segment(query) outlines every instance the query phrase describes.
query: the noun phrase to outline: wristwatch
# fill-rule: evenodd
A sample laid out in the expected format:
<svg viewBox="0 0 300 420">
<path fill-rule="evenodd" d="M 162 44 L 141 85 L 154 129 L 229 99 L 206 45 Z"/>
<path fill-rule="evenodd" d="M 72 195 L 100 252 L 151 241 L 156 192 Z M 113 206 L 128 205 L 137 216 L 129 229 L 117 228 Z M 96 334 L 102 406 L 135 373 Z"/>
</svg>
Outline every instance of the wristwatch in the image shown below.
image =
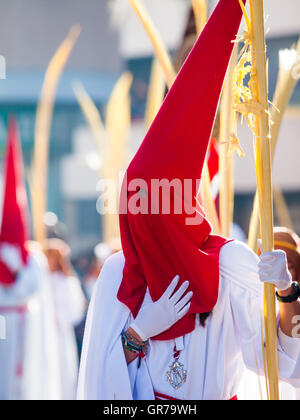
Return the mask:
<svg viewBox="0 0 300 420">
<path fill-rule="evenodd" d="M 286 296 L 284 297 L 279 295 L 277 291 L 276 292 L 276 297 L 279 302 L 287 303 L 291 303 L 297 300 L 300 296 L 300 288 L 297 282 L 293 282 L 294 291 L 295 292 L 288 296 Z"/>
</svg>

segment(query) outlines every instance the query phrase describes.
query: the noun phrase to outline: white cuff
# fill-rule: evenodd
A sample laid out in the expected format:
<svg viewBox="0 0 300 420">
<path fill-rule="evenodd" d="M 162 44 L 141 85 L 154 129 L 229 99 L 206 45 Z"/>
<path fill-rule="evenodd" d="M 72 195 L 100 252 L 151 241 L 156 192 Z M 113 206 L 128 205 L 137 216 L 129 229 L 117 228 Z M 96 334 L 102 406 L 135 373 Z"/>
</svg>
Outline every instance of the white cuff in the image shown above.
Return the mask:
<svg viewBox="0 0 300 420">
<path fill-rule="evenodd" d="M 138 326 L 133 322 L 130 326 L 130 328 L 131 328 L 140 336 L 143 341 L 147 341 L 148 337 L 145 337 L 144 333 L 140 330 Z"/>
<path fill-rule="evenodd" d="M 300 348 L 300 338 L 296 338 L 290 337 L 284 334 L 281 329 L 282 328 L 278 327 L 278 339 L 283 351 L 292 359 L 295 361 L 299 358 Z"/>
</svg>

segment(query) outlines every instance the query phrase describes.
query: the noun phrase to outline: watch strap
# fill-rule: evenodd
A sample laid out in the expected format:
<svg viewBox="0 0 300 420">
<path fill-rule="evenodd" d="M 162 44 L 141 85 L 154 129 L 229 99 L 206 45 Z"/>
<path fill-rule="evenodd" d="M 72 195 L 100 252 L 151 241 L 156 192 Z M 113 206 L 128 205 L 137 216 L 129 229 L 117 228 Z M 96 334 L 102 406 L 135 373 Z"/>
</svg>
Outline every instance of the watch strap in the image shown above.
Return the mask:
<svg viewBox="0 0 300 420">
<path fill-rule="evenodd" d="M 293 286 L 295 291 L 291 295 L 287 296 L 284 297 L 279 295 L 277 291 L 276 292 L 276 297 L 279 302 L 287 303 L 291 303 L 296 301 L 300 296 L 300 288 L 297 282 L 293 282 Z"/>
</svg>

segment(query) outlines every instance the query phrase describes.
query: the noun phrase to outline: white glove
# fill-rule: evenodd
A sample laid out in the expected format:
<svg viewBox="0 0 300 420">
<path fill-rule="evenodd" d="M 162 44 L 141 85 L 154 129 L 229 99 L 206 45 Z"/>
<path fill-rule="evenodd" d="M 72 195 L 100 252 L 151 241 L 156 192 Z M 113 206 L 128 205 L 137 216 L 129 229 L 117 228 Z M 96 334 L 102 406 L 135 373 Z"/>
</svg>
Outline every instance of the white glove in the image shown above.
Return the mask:
<svg viewBox="0 0 300 420">
<path fill-rule="evenodd" d="M 167 330 L 179 320 L 185 316 L 189 309 L 191 304 L 190 301 L 192 297 L 193 293 L 192 291 L 188 292 L 184 297 L 182 297 L 186 291 L 189 285 L 189 281 L 185 281 L 177 291 L 173 294 L 174 291 L 179 281 L 179 276 L 176 276 L 159 300 L 155 302 L 148 298 L 146 293 L 144 301 L 136 318 L 130 327 L 140 336 L 143 341 L 155 336 Z"/>
<path fill-rule="evenodd" d="M 18 272 L 23 268 L 24 264 L 22 258 L 20 249 L 18 247 L 8 243 L 3 243 L 1 247 L 0 248 L 0 258 L 6 265 L 12 273 L 16 273 Z"/>
<path fill-rule="evenodd" d="M 261 282 L 266 283 L 273 284 L 279 291 L 288 290 L 292 283 L 292 277 L 288 269 L 286 254 L 283 250 L 279 250 L 263 253 L 260 257 L 260 261 L 258 265 L 259 269 L 259 275 Z"/>
</svg>

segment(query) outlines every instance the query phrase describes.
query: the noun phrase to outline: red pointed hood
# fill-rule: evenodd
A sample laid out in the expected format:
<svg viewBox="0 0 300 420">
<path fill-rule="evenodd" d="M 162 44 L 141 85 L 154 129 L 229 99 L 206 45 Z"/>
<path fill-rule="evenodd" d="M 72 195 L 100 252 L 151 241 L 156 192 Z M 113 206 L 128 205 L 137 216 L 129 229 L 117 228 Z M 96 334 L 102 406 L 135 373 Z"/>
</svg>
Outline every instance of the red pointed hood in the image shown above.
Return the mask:
<svg viewBox="0 0 300 420">
<path fill-rule="evenodd" d="M 217 302 L 219 282 L 219 267 L 218 262 L 220 249 L 227 241 L 223 238 L 211 235 L 211 226 L 205 218 L 202 209 L 195 199 L 197 195 L 204 161 L 214 122 L 222 86 L 233 48 L 233 42 L 239 29 L 242 13 L 238 0 L 220 0 L 216 8 L 177 77 L 147 135 L 128 168 L 122 189 L 120 205 L 120 219 L 121 237 L 125 260 L 122 283 L 118 293 L 118 299 L 129 307 L 134 316 L 137 314 L 148 286 L 153 301 L 159 299 L 175 275 L 180 274 L 181 281 L 190 280 L 190 288 L 194 293 L 189 313 L 169 330 L 160 335 L 155 339 L 169 339 L 186 334 L 195 328 L 195 314 L 210 312 Z M 159 197 L 152 180 L 176 181 L 176 190 L 171 189 L 171 207 L 182 205 L 182 212 L 165 214 L 160 204 L 162 197 L 169 193 L 166 188 Z M 134 214 L 134 203 L 139 204 L 145 214 Z M 177 186 L 181 184 L 182 190 Z"/>
<path fill-rule="evenodd" d="M 0 236 L 0 246 L 5 243 L 18 247 L 21 253 L 24 264 L 27 262 L 27 251 L 25 247 L 25 243 L 28 238 L 28 212 L 26 191 L 24 182 L 23 165 L 23 161 L 16 120 L 13 118 L 9 120 L 8 131 L 8 135 L 5 159 L 5 172 L 4 176 L 5 184 L 3 204 L 1 229 Z M 0 260 L 0 284 L 9 285 L 14 282 L 14 275 L 10 271 L 4 262 Z"/>
</svg>

